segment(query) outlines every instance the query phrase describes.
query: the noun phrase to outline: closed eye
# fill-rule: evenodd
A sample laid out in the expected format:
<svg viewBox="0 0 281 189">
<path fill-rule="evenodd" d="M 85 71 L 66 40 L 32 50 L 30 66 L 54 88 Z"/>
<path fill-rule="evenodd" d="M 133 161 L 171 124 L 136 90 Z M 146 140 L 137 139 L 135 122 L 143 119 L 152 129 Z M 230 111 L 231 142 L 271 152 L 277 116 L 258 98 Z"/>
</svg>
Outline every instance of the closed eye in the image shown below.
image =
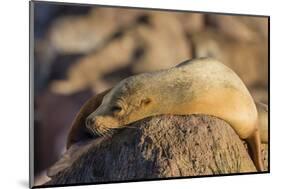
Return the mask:
<svg viewBox="0 0 281 189">
<path fill-rule="evenodd" d="M 111 112 L 118 113 L 122 111 L 122 108 L 119 106 L 113 106 L 111 110 L 113 111 Z"/>
</svg>

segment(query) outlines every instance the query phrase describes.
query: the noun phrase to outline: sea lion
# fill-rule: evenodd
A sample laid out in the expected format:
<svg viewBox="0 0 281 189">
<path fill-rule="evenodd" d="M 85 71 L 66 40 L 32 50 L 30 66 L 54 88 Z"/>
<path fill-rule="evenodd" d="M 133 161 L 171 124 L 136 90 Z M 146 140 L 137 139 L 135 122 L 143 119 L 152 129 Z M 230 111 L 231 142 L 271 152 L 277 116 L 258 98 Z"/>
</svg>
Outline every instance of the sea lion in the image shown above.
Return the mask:
<svg viewBox="0 0 281 189">
<path fill-rule="evenodd" d="M 172 68 L 164 70 L 136 75 L 123 80 L 110 90 L 102 94 L 98 98 L 99 102 L 95 102 L 93 110 L 86 119 L 86 126 L 90 132 L 99 135 L 107 135 L 115 129 L 122 128 L 131 123 L 147 117 L 164 114 L 184 115 L 195 114 L 204 114 L 214 116 L 222 119 L 229 123 L 239 136 L 247 141 L 249 145 L 252 158 L 258 171 L 262 171 L 263 167 L 260 147 L 261 143 L 258 124 L 258 115 L 255 103 L 249 92 L 239 77 L 229 68 L 215 59 L 209 58 L 201 58 L 184 62 Z M 88 106 L 91 106 L 91 99 L 84 107 L 89 114 Z M 77 125 L 85 125 L 78 121 L 73 123 Z"/>
</svg>

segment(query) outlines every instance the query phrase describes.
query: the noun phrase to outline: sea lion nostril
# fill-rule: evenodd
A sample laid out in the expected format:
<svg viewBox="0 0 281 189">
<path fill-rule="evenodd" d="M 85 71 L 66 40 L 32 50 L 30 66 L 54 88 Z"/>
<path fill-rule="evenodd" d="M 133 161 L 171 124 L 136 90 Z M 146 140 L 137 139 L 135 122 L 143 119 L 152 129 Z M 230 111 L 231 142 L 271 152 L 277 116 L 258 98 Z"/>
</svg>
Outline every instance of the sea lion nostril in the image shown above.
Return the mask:
<svg viewBox="0 0 281 189">
<path fill-rule="evenodd" d="M 88 128 L 92 125 L 93 121 L 93 119 L 91 118 L 87 118 L 86 121 L 86 127 L 88 127 Z"/>
</svg>

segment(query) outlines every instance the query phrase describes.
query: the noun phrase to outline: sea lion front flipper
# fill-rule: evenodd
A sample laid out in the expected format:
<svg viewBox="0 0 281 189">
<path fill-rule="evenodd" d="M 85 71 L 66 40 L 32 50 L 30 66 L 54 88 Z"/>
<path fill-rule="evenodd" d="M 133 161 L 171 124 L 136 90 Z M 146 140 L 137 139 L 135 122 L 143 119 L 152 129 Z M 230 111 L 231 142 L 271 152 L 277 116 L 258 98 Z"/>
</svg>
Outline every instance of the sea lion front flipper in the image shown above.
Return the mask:
<svg viewBox="0 0 281 189">
<path fill-rule="evenodd" d="M 72 145 L 77 142 L 82 140 L 83 139 L 88 138 L 89 134 L 88 135 L 87 130 L 85 127 L 85 120 L 89 114 L 90 114 L 98 108 L 102 102 L 103 98 L 110 90 L 110 89 L 107 90 L 93 97 L 86 101 L 76 116 L 69 131 L 67 138 L 67 144 L 66 148 L 69 149 L 71 145 Z"/>
<path fill-rule="evenodd" d="M 257 112 L 258 110 L 259 125 L 259 129 L 261 140 L 261 142 L 266 144 L 267 142 L 268 144 L 268 134 L 269 136 L 268 131 L 268 107 L 267 105 L 260 102 L 256 102 Z"/>
<path fill-rule="evenodd" d="M 91 149 L 94 147 L 96 148 L 99 147 L 100 144 L 109 139 L 108 137 L 100 137 L 94 140 L 85 140 L 77 142 L 71 145 L 57 162 L 53 165 L 47 170 L 47 176 L 52 178 L 60 172 L 61 172 L 72 166 L 75 161 L 85 153 L 86 153 Z"/>
<path fill-rule="evenodd" d="M 53 177 L 54 176 L 60 172 L 71 166 L 76 159 L 81 155 L 83 150 L 82 151 L 81 143 L 76 143 L 71 145 L 57 162 L 49 168 L 48 168 L 47 172 L 47 176 L 49 177 Z M 87 144 L 84 145 L 87 146 Z"/>
<path fill-rule="evenodd" d="M 249 151 L 253 161 L 258 171 L 262 171 L 264 170 L 263 161 L 262 163 L 261 147 L 261 143 L 260 136 L 258 128 L 251 136 L 246 139 L 247 142 L 249 146 Z"/>
</svg>

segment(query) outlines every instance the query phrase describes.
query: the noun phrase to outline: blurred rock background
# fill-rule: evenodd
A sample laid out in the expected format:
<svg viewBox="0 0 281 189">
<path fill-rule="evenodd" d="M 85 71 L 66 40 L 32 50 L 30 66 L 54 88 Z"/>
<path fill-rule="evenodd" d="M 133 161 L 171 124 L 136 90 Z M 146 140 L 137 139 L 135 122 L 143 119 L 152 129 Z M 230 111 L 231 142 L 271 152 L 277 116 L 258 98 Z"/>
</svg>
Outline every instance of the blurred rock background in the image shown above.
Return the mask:
<svg viewBox="0 0 281 189">
<path fill-rule="evenodd" d="M 256 100 L 268 104 L 268 18 L 261 17 L 183 12 L 176 12 L 156 11 L 141 9 L 132 9 L 91 6 L 58 5 L 35 2 L 34 14 L 35 54 L 34 68 L 35 130 L 35 165 L 36 183 L 42 183 L 46 181 L 44 171 L 56 161 L 64 150 L 67 132 L 76 113 L 84 102 L 91 96 L 112 86 L 124 78 L 135 74 L 168 68 L 176 65 L 185 60 L 198 57 L 214 57 L 220 60 L 235 71 L 245 83 Z"/>
</svg>

